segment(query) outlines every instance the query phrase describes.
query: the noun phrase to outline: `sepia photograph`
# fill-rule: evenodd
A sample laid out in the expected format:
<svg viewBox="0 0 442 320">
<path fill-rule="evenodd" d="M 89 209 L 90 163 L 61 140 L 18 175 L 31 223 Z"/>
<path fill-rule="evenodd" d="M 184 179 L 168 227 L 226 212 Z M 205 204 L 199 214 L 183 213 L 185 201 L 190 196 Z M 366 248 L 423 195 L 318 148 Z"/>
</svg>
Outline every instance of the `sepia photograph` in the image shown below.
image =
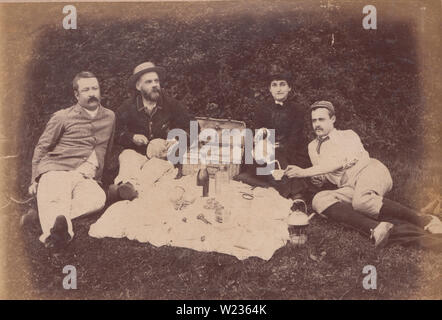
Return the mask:
<svg viewBox="0 0 442 320">
<path fill-rule="evenodd" d="M 441 125 L 442 121 L 441 0 L 389 0 L 161 1 L 0 1 L 0 300 L 175 300 L 170 311 L 172 315 L 215 317 L 228 314 L 272 316 L 271 300 L 442 300 L 442 198 Z M 203 301 L 227 301 L 214 307 Z"/>
</svg>

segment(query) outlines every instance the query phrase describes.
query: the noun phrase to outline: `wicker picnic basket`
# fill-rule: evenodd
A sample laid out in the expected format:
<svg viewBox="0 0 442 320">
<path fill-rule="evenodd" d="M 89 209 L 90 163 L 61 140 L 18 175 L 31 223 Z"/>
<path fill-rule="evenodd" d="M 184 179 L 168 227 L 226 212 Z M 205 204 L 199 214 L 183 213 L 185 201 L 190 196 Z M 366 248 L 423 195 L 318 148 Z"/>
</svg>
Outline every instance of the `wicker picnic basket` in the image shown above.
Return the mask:
<svg viewBox="0 0 442 320">
<path fill-rule="evenodd" d="M 206 159 L 207 163 L 207 169 L 212 177 L 221 166 L 227 166 L 230 178 L 240 173 L 241 164 L 233 163 L 233 153 L 235 149 L 240 149 L 241 159 L 243 158 L 244 152 L 244 138 L 242 137 L 239 142 L 232 137 L 229 143 L 225 145 L 222 144 L 222 130 L 226 129 L 230 130 L 235 129 L 241 130 L 246 128 L 245 122 L 241 121 L 226 119 L 220 119 L 204 117 L 195 117 L 201 130 L 208 129 L 208 128 L 215 129 L 218 133 L 218 144 L 220 153 L 215 155 L 209 155 L 209 159 Z M 198 172 L 201 166 L 201 162 L 199 159 L 199 153 L 195 154 L 188 153 L 185 154 L 185 161 L 183 165 L 183 175 L 189 175 Z M 222 159 L 223 152 L 226 148 L 230 148 L 230 159 Z M 200 142 L 199 147 L 199 151 L 202 145 Z M 219 163 L 214 163 L 216 158 Z"/>
</svg>

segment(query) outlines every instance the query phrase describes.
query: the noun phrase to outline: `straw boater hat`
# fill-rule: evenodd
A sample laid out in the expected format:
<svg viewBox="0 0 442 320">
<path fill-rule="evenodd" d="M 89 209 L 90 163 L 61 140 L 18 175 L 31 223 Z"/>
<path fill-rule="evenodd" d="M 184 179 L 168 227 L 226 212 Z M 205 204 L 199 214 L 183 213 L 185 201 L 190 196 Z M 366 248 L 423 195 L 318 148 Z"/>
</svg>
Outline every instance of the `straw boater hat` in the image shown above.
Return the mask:
<svg viewBox="0 0 442 320">
<path fill-rule="evenodd" d="M 151 62 L 145 62 L 135 67 L 133 74 L 129 79 L 128 82 L 128 87 L 130 88 L 134 88 L 136 83 L 140 76 L 146 73 L 151 72 L 157 72 L 159 79 L 160 77 L 160 81 L 164 79 L 165 73 L 165 69 L 161 67 L 157 66 L 155 66 L 155 64 Z"/>
</svg>

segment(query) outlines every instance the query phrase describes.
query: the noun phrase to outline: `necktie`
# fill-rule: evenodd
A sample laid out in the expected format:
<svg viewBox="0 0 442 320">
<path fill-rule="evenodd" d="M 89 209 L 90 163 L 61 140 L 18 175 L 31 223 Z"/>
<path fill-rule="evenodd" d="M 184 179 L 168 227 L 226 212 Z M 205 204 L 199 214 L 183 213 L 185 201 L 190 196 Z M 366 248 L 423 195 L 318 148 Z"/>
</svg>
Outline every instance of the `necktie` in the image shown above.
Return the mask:
<svg viewBox="0 0 442 320">
<path fill-rule="evenodd" d="M 329 136 L 325 136 L 327 137 L 317 137 L 318 142 L 317 147 L 316 149 L 318 154 L 320 154 L 320 148 L 323 142 L 324 142 L 330 139 Z"/>
</svg>

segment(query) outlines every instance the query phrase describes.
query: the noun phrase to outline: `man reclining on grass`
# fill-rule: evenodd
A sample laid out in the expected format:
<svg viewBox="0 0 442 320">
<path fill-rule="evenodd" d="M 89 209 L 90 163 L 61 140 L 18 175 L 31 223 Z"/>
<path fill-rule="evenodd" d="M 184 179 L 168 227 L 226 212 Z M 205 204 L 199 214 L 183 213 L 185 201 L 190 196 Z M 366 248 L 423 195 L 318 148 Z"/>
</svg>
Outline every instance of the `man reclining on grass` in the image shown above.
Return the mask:
<svg viewBox="0 0 442 320">
<path fill-rule="evenodd" d="M 105 193 L 98 183 L 102 175 L 106 155 L 111 148 L 115 124 L 115 117 L 114 112 L 100 105 L 100 90 L 97 78 L 91 72 L 81 72 L 74 77 L 73 84 L 74 93 L 78 103 L 70 107 L 54 113 L 48 123 L 35 148 L 32 161 L 32 177 L 29 194 L 36 194 L 39 219 L 43 233 L 40 238 L 47 248 L 57 251 L 65 247 L 74 235 L 71 220 L 80 216 L 98 211 L 104 207 L 106 199 Z M 36 212 L 32 211 L 22 217 L 21 224 L 25 225 L 37 221 Z"/>
<path fill-rule="evenodd" d="M 321 191 L 315 195 L 312 201 L 312 206 L 315 211 L 333 219 L 347 224 L 370 235 L 374 238 L 376 246 L 384 245 L 394 224 L 387 222 L 377 222 L 389 217 L 404 220 L 435 234 L 442 234 L 442 223 L 437 217 L 430 215 L 424 215 L 389 199 L 383 197 L 392 187 L 392 179 L 389 171 L 386 166 L 376 159 L 370 158 L 368 153 L 363 146 L 358 135 L 353 130 L 338 130 L 333 127 L 336 119 L 334 106 L 329 101 L 315 102 L 310 108 L 313 128 L 317 137 L 308 146 L 309 155 L 313 166 L 305 169 L 293 165 L 289 165 L 285 173 L 289 178 L 311 177 L 313 184 L 322 185 L 326 179 L 338 187 L 338 189 Z"/>
</svg>

